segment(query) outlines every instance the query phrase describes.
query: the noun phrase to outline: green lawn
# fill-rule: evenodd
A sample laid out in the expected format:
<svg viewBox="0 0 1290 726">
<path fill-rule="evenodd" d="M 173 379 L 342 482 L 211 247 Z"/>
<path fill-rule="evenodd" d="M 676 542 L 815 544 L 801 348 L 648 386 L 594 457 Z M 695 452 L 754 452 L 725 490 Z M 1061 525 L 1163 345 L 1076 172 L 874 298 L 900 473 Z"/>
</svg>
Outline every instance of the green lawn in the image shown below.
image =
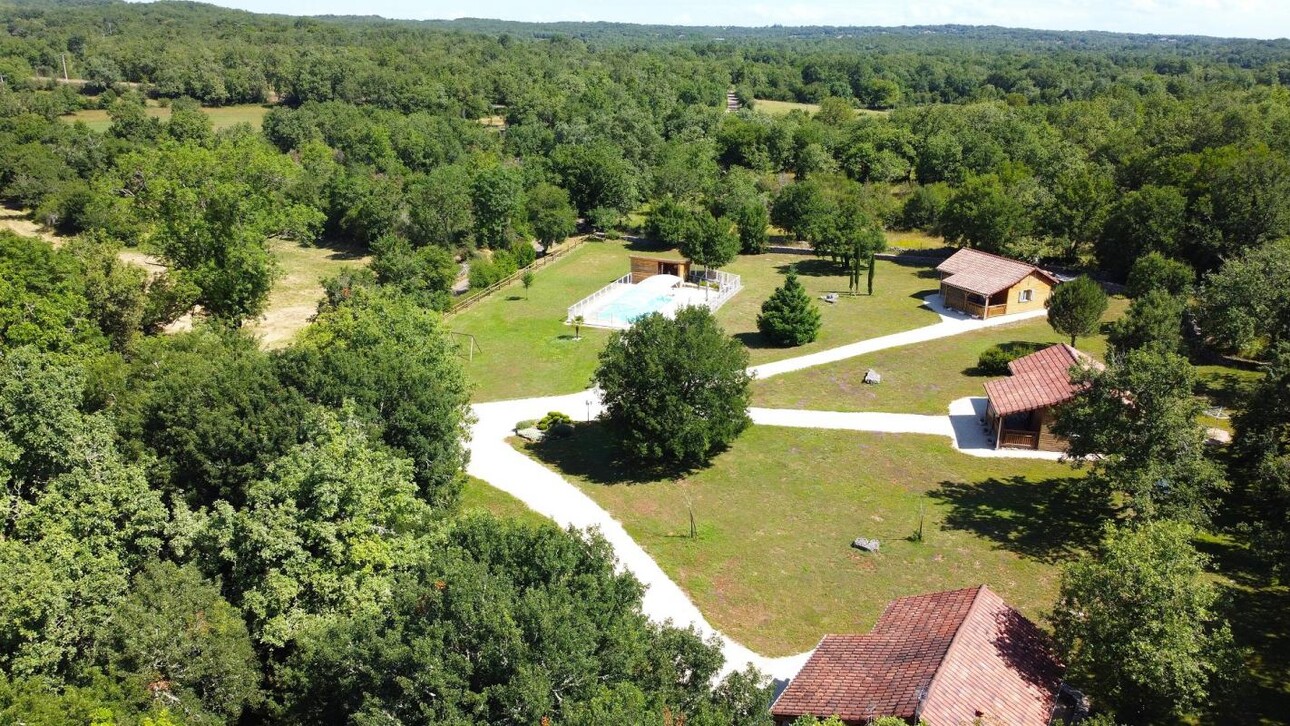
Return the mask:
<svg viewBox="0 0 1290 726">
<path fill-rule="evenodd" d="M 877 260 L 874 297 L 848 295 L 848 276 L 826 260 L 807 255 L 768 254 L 740 257 L 724 269 L 742 276 L 744 289 L 718 311 L 717 317 L 727 332 L 739 338 L 748 346 L 754 364 L 798 356 L 858 341 L 937 323 L 939 316 L 922 306 L 922 296 L 936 292 L 937 284 L 933 269 L 883 260 Z M 821 308 L 822 324 L 819 338 L 811 344 L 794 348 L 769 348 L 755 326 L 761 305 L 780 284 L 789 267 L 795 264 L 805 289 Z M 840 300 L 832 305 L 819 299 L 829 292 L 839 293 Z"/>
<path fill-rule="evenodd" d="M 499 518 L 508 519 L 518 519 L 531 523 L 553 524 L 551 520 L 529 509 L 523 502 L 475 477 L 467 476 L 462 492 L 460 507 L 460 511 L 464 513 L 476 510 L 488 511 Z"/>
<path fill-rule="evenodd" d="M 622 241 L 588 242 L 565 258 L 535 272 L 535 281 L 527 296 L 518 282 L 447 320 L 451 331 L 475 336 L 478 348 L 466 366 L 476 385 L 475 400 L 483 401 L 577 392 L 588 385 L 600 351 L 610 331 L 583 328 L 581 341 L 573 338 L 574 329 L 564 324 L 567 307 L 626 273 L 633 243 Z M 920 296 L 935 291 L 935 280 L 929 277 L 930 269 L 878 260 L 875 297 L 847 295 L 847 278 L 828 262 L 809 256 L 770 254 L 740 257 L 724 269 L 742 276 L 744 288 L 716 313 L 725 330 L 748 345 L 753 363 L 781 359 L 938 322 L 937 315 L 922 307 Z M 819 340 L 807 346 L 786 349 L 766 347 L 754 324 L 761 304 L 782 281 L 784 272 L 795 263 L 805 287 L 816 299 L 828 292 L 844 293 L 834 306 L 820 302 L 824 323 Z"/>
<path fill-rule="evenodd" d="M 977 360 L 982 352 L 993 345 L 1010 342 L 1054 343 L 1069 341 L 1052 330 L 1045 319 L 1036 319 L 879 352 L 753 382 L 754 406 L 849 411 L 878 411 L 908 413 L 943 414 L 951 401 L 967 396 L 983 396 L 983 384 L 991 378 L 976 371 Z M 1104 357 L 1106 348 L 1105 336 L 1079 340 L 1078 348 L 1100 359 Z M 1127 306 L 1127 300 L 1115 298 L 1104 320 L 1117 318 Z M 862 378 L 869 367 L 878 370 L 883 379 L 880 385 L 865 385 Z"/>
<path fill-rule="evenodd" d="M 258 130 L 265 115 L 272 106 L 258 104 L 246 104 L 218 107 L 210 107 L 202 109 L 210 116 L 215 131 L 242 123 L 247 123 Z M 100 132 L 106 131 L 111 126 L 107 111 L 102 109 L 89 109 L 75 112 L 62 117 L 69 122 L 82 121 L 91 129 Z M 146 109 L 147 115 L 166 120 L 170 115 L 170 108 L 150 105 Z"/>
<path fill-rule="evenodd" d="M 574 340 L 574 329 L 564 324 L 568 307 L 628 272 L 629 245 L 625 242 L 587 242 L 564 258 L 534 272 L 535 280 L 527 295 L 519 281 L 447 320 L 446 327 L 457 333 L 474 335 L 478 347 L 465 366 L 475 385 L 474 400 L 483 401 L 571 393 L 587 387 L 599 353 L 610 331 L 582 328 L 582 340 Z"/>
<path fill-rule="evenodd" d="M 795 653 L 813 646 L 824 633 L 866 632 L 890 598 L 986 583 L 1033 618 L 1050 609 L 1057 585 L 1056 564 L 1096 539 L 1097 527 L 1074 517 L 1098 518 L 1097 507 L 1078 502 L 1070 468 L 1052 462 L 974 458 L 954 452 L 943 438 L 774 428 L 754 426 L 708 468 L 677 479 L 641 483 L 639 468 L 614 462 L 606 434 L 595 424 L 583 426 L 574 438 L 528 447 L 529 452 L 565 474 L 620 521 L 630 533 L 689 594 L 714 626 L 759 652 L 774 656 Z M 880 538 L 882 551 L 871 556 L 848 547 L 857 536 Z M 910 541 L 918 525 L 920 507 L 925 511 L 924 542 Z M 693 508 L 699 538 L 689 538 L 689 507 Z"/>
</svg>

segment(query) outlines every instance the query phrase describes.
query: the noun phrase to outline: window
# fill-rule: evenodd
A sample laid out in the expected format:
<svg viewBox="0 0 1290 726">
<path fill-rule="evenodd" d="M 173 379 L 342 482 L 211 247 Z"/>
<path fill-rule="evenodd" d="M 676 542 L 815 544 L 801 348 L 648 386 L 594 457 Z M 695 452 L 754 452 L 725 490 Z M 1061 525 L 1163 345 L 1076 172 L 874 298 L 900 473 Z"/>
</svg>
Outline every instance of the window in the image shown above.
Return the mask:
<svg viewBox="0 0 1290 726">
<path fill-rule="evenodd" d="M 1032 301 L 1033 297 L 1033 290 L 1028 289 L 1020 291 L 1019 298 L 1019 302 L 1023 303 Z"/>
</svg>

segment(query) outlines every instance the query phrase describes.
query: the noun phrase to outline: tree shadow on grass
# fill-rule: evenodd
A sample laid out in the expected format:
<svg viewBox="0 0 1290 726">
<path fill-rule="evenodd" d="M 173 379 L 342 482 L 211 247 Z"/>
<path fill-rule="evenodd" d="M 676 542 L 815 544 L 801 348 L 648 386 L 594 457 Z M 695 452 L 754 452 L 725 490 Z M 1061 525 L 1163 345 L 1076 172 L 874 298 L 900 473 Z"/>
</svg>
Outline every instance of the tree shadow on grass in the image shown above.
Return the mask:
<svg viewBox="0 0 1290 726">
<path fill-rule="evenodd" d="M 839 277 L 846 274 L 845 270 L 838 264 L 822 258 L 810 257 L 804 257 L 794 262 L 778 265 L 774 268 L 781 274 L 787 274 L 790 269 L 794 269 L 800 277 Z"/>
<path fill-rule="evenodd" d="M 1197 542 L 1198 549 L 1210 556 L 1213 568 L 1231 581 L 1220 585 L 1221 596 L 1216 610 L 1231 626 L 1236 643 L 1245 650 L 1245 673 L 1238 674 L 1239 684 L 1216 704 L 1212 715 L 1226 718 L 1204 719 L 1204 722 L 1259 723 L 1287 723 L 1286 715 L 1290 713 L 1290 587 L 1273 579 L 1268 572 L 1268 562 L 1257 557 L 1252 548 L 1258 544 L 1222 539 L 1206 539 Z"/>
<path fill-rule="evenodd" d="M 737 333 L 733 337 L 748 349 L 778 349 L 782 347 L 774 344 L 763 336 L 759 331 Z"/>
<path fill-rule="evenodd" d="M 350 241 L 326 238 L 313 243 L 314 247 L 330 251 L 326 258 L 335 261 L 358 260 L 372 253 L 370 248 Z"/>
<path fill-rule="evenodd" d="M 1207 399 L 1214 405 L 1230 409 L 1240 407 L 1249 395 L 1254 384 L 1249 376 L 1243 376 L 1233 373 L 1224 372 L 1198 376 L 1194 393 Z"/>
<path fill-rule="evenodd" d="M 681 478 L 697 470 L 693 467 L 650 466 L 625 457 L 607 427 L 600 421 L 576 422 L 574 435 L 567 438 L 549 438 L 535 444 L 524 444 L 525 449 L 546 465 L 567 475 L 584 479 L 594 484 L 607 485 L 640 484 Z"/>
<path fill-rule="evenodd" d="M 1080 478 L 1049 479 L 1035 482 L 1019 475 L 1007 478 L 992 478 L 972 484 L 945 481 L 927 496 L 950 505 L 944 520 L 945 527 L 968 531 L 992 540 L 1001 548 L 1050 564 L 1066 560 L 1094 546 L 1100 540 L 1102 523 L 1114 514 L 1106 499 Z"/>
</svg>

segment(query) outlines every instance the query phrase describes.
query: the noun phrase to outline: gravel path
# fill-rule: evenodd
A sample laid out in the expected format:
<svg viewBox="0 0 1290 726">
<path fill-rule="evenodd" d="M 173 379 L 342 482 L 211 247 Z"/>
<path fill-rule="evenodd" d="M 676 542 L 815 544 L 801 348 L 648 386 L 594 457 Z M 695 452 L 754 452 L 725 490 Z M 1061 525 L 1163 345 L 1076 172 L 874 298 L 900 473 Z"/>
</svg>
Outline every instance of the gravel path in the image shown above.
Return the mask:
<svg viewBox="0 0 1290 726">
<path fill-rule="evenodd" d="M 568 395 L 475 404 L 473 409 L 476 420 L 471 432 L 468 473 L 511 495 L 563 527 L 596 528 L 612 545 L 620 566 L 634 574 L 646 587 L 641 608 L 650 619 L 696 629 L 703 637 L 719 636 L 726 661 L 723 674 L 751 664 L 775 679 L 793 678 L 811 653 L 775 658 L 761 656 L 715 630 L 685 593 L 607 511 L 562 476 L 513 448 L 506 440 L 520 420 L 537 419 L 551 411 L 562 411 L 577 421 L 590 420 L 602 411 L 597 391 L 589 390 Z M 749 415 L 759 425 L 939 435 L 949 437 L 960 452 L 980 456 L 1020 456 L 1057 458 L 1045 452 L 994 451 L 979 420 L 984 414 L 984 399 L 967 398 L 952 402 L 948 416 L 881 413 L 858 413 L 752 408 Z M 938 296 L 931 296 L 925 304 L 941 315 L 941 323 L 750 368 L 757 377 L 764 378 L 890 348 L 918 343 L 1043 316 L 1044 310 L 980 321 L 941 307 Z"/>
</svg>

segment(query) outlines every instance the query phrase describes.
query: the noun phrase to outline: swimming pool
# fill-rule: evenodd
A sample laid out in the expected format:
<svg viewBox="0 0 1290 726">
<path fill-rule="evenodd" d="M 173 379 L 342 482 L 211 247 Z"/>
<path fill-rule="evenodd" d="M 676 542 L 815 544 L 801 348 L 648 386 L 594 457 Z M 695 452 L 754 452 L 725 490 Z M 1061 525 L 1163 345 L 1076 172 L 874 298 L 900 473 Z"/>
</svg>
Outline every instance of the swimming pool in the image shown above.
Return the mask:
<svg viewBox="0 0 1290 726">
<path fill-rule="evenodd" d="M 631 324 L 637 319 L 653 312 L 662 311 L 675 299 L 675 295 L 670 292 L 660 294 L 648 289 L 633 288 L 595 312 L 594 317 L 604 324 Z"/>
<path fill-rule="evenodd" d="M 705 306 L 714 311 L 741 288 L 738 275 L 725 275 L 724 286 L 718 290 L 705 289 L 696 285 L 685 285 L 679 276 L 665 274 L 653 275 L 633 285 L 630 274 L 615 281 L 572 306 L 568 310 L 567 323 L 580 319 L 582 325 L 616 329 L 626 329 L 643 316 L 656 312 L 672 318 L 678 310 L 688 306 Z"/>
</svg>

